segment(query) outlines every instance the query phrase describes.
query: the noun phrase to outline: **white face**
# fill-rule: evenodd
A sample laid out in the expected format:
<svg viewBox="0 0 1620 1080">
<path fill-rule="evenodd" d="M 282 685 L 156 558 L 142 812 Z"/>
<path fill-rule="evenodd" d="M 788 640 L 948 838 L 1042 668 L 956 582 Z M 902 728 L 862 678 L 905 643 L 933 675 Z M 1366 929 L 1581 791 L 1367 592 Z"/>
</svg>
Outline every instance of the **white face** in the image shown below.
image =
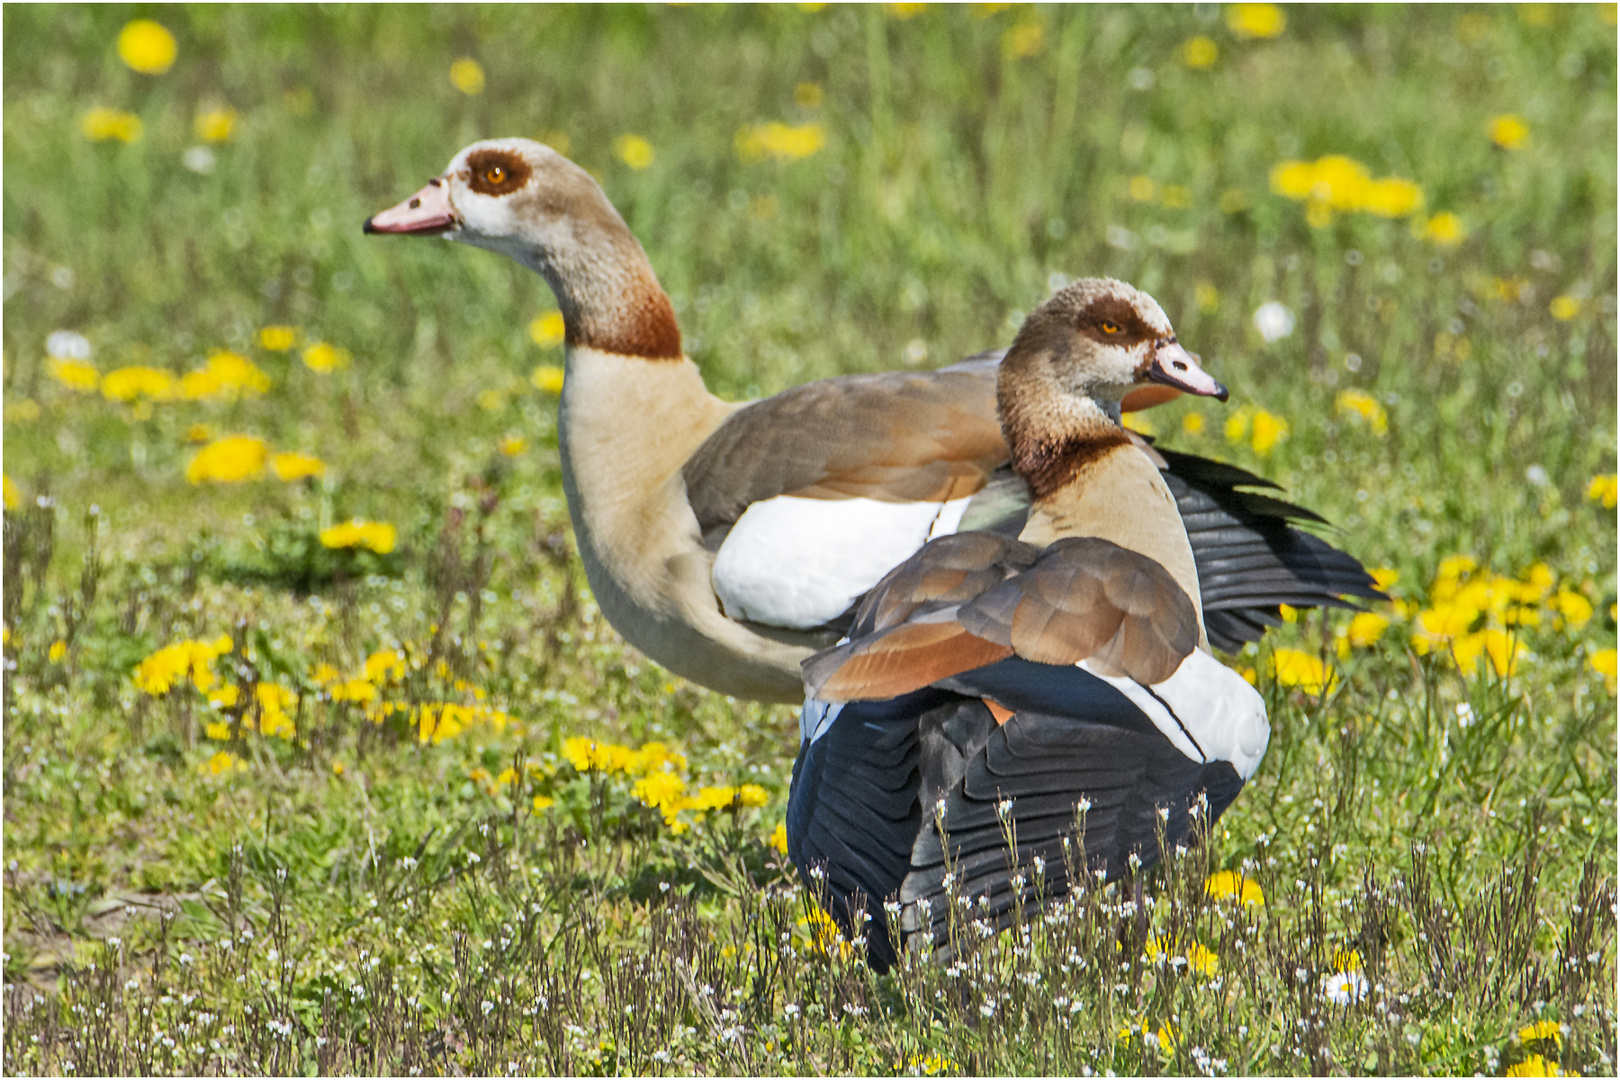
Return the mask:
<svg viewBox="0 0 1620 1080">
<path fill-rule="evenodd" d="M 465 148 L 452 160 L 440 179 L 447 187 L 449 200 L 456 213 L 464 235 L 456 238 L 473 243 L 513 236 L 522 230 L 515 209 L 525 201 L 517 197 L 532 187 L 542 152 L 556 156 L 548 147 L 522 139 L 484 140 Z"/>
</svg>

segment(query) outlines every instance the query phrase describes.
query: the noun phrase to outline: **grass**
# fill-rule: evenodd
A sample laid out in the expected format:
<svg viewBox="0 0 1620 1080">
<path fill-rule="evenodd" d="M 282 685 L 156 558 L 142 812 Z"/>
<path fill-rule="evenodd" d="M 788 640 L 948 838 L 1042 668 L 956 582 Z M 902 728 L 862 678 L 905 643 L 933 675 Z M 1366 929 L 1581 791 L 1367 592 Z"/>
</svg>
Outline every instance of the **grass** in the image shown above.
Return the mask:
<svg viewBox="0 0 1620 1080">
<path fill-rule="evenodd" d="M 769 8 L 163 8 L 179 57 L 161 76 L 130 71 L 113 46 L 135 9 L 8 6 L 4 12 L 5 474 L 17 490 L 5 513 L 5 1067 L 7 1072 L 1503 1072 L 1544 1062 L 1599 1075 L 1615 1070 L 1615 513 L 1587 489 L 1615 469 L 1615 56 L 1613 7 L 1290 9 L 1280 37 L 1240 38 L 1226 10 Z M 361 220 L 414 190 L 469 140 L 504 133 L 546 137 L 596 173 L 650 253 L 712 388 L 737 398 L 840 372 L 939 364 L 1004 342 L 1060 275 L 1115 274 L 1152 292 L 1235 398 L 1228 408 L 1176 403 L 1147 418 L 1169 445 L 1255 468 L 1339 525 L 1334 541 L 1400 576 L 1377 641 L 1351 646 L 1348 617 L 1305 615 L 1244 656 L 1272 710 L 1271 754 L 1219 827 L 1134 896 L 1091 889 L 1018 933 L 982 939 L 965 919 L 962 956 L 876 977 L 829 935 L 769 835 L 781 817 L 797 738 L 794 710 L 737 703 L 672 678 L 631 651 L 599 617 L 573 557 L 557 467 L 554 402 L 529 376 L 562 358 L 526 329 L 553 305 L 540 279 L 483 252 L 360 235 Z M 99 375 L 140 364 L 178 378 L 229 348 L 269 375 L 268 392 L 121 403 L 53 377 L 47 335 L 82 334 Z M 1275 165 L 1337 153 L 1422 187 L 1423 209 L 1398 218 L 1309 207 L 1270 190 Z M 323 459 L 313 480 L 188 484 L 184 472 L 205 440 L 237 432 Z M 735 788 L 729 803 L 665 815 L 626 758 L 583 759 L 575 737 L 678 750 L 686 789 Z M 140 690 L 134 671 L 163 645 L 226 637 L 209 689 Z M 743 160 L 738 129 L 771 120 L 823 126 L 826 146 L 799 161 Z M 326 547 L 319 532 L 356 516 L 398 528 L 392 551 Z M 96 105 L 137 115 L 140 139 L 90 141 L 80 121 Z M 1241 869 L 1265 892 L 1258 908 L 1212 899 L 1206 879 Z M 198 111 L 236 109 L 230 137 L 189 158 Z M 1269 300 L 1293 312 L 1295 332 L 1268 343 L 1251 318 Z M 1529 128 L 1518 150 L 1492 144 L 1490 121 L 1510 113 Z M 483 65 L 483 92 L 460 93 L 447 74 L 462 55 Z M 319 340 L 348 351 L 349 365 L 319 372 L 300 359 Z M 1455 245 L 1420 235 L 1441 211 L 1461 219 Z M 650 143 L 644 169 L 613 155 L 625 133 Z M 1327 985 L 1355 974 L 1366 990 L 1336 1005 Z M 259 330 L 284 324 L 298 343 L 272 351 Z M 1209 68 L 1185 62 L 1198 36 L 1217 47 Z"/>
</svg>

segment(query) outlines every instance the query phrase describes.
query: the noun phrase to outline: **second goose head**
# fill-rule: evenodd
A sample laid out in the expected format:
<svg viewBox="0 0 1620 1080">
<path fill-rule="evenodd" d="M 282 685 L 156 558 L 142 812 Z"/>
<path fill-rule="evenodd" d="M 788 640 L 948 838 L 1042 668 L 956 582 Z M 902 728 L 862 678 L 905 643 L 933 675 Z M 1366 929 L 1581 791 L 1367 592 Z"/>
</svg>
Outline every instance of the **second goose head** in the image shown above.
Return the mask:
<svg viewBox="0 0 1620 1080">
<path fill-rule="evenodd" d="M 680 333 L 671 307 L 642 248 L 595 180 L 582 168 L 543 144 L 519 137 L 478 141 L 459 152 L 443 173 L 405 201 L 366 220 L 365 232 L 437 236 L 503 254 L 543 275 L 555 294 L 567 327 L 567 342 L 608 352 L 652 358 L 681 357 Z"/>
<path fill-rule="evenodd" d="M 1197 357 L 1180 346 L 1168 317 L 1152 297 L 1123 282 L 1105 278 L 1080 279 L 1057 293 L 1028 316 L 1002 363 L 998 377 L 998 410 L 1016 470 L 1027 478 L 1055 459 L 1084 454 L 1087 445 L 1111 446 L 1129 439 L 1120 422 L 1122 399 L 1135 388 L 1155 383 L 1191 394 L 1227 400 L 1227 389 L 1203 371 Z"/>
</svg>

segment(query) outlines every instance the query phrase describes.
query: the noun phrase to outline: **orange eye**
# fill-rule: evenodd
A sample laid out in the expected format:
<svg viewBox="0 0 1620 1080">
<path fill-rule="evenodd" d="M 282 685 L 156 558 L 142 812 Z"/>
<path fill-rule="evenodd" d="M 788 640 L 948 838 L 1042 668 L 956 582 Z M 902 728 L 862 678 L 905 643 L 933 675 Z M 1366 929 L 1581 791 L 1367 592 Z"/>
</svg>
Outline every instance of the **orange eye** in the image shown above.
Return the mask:
<svg viewBox="0 0 1620 1080">
<path fill-rule="evenodd" d="M 1122 332 L 1121 326 L 1114 322 L 1105 320 L 1098 324 L 1100 329 L 1104 334 L 1111 335 L 1118 334 Z"/>
<path fill-rule="evenodd" d="M 506 170 L 501 166 L 495 165 L 490 167 L 485 171 L 484 178 L 487 183 L 493 186 L 497 186 L 503 183 L 507 177 Z"/>
</svg>

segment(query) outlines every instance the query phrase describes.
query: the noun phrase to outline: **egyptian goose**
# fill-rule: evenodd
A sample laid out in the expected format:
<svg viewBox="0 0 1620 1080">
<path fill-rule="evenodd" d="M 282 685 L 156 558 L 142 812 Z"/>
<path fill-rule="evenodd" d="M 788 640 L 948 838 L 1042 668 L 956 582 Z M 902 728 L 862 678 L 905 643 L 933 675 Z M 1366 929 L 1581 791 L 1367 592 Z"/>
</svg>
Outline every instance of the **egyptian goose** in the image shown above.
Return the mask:
<svg viewBox="0 0 1620 1080">
<path fill-rule="evenodd" d="M 786 828 L 789 856 L 847 933 L 864 932 L 873 964 L 887 967 L 899 946 L 948 952 L 951 908 L 965 897 L 968 917 L 1006 926 L 1018 908 L 1067 891 L 1071 872 L 1120 876 L 1134 853 L 1145 867 L 1158 860 L 1158 830 L 1170 846 L 1185 841 L 1204 798 L 1210 823 L 1229 805 L 1260 762 L 1270 737 L 1266 709 L 1255 688 L 1207 652 L 1198 568 L 1171 489 L 1120 424 L 1120 397 L 1145 378 L 1171 378 L 1190 392 L 1226 396 L 1189 361 L 1153 299 L 1116 280 L 1086 280 L 1065 288 L 1029 316 L 999 368 L 998 404 L 1014 467 L 1034 495 L 1027 522 L 1017 537 L 971 530 L 933 540 L 886 576 L 862 601 L 847 640 L 806 662 L 802 742 L 790 793 Z M 901 904 L 894 943 L 881 904 Z"/>
<path fill-rule="evenodd" d="M 1016 533 L 1029 502 L 1021 481 L 1005 468 L 1009 456 L 994 411 L 996 353 L 935 372 L 854 375 L 814 382 L 753 403 L 726 403 L 708 392 L 696 365 L 684 356 L 673 309 L 640 245 L 592 177 L 547 146 L 521 138 L 471 144 L 416 195 L 366 221 L 366 232 L 439 236 L 503 253 L 545 277 L 565 319 L 566 367 L 558 421 L 564 487 L 586 575 L 605 618 L 632 644 L 677 674 L 738 698 L 800 702 L 799 662 L 837 639 L 857 601 L 886 573 L 930 538 L 996 522 Z M 1290 524 L 1319 517 L 1242 487 L 1271 486 L 1249 473 L 1185 455 L 1159 454 L 1142 445 L 1163 470 L 1192 530 L 1212 642 L 1228 650 L 1259 637 L 1284 602 L 1299 607 L 1342 604 L 1341 596 L 1379 596 L 1359 562 Z"/>
</svg>

